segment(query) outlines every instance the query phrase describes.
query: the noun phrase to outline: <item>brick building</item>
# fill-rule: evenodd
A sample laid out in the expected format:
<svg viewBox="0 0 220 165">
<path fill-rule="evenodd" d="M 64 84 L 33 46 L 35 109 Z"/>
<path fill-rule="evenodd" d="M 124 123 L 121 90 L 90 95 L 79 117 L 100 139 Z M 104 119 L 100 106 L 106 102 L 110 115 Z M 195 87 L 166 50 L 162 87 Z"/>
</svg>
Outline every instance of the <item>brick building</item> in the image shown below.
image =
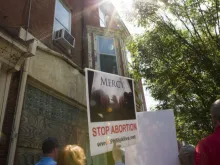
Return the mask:
<svg viewBox="0 0 220 165">
<path fill-rule="evenodd" d="M 96 156 L 91 158 L 89 153 L 88 128 L 87 122 L 84 68 L 87 67 L 111 73 L 129 77 L 125 41 L 130 35 L 126 27 L 115 10 L 114 6 L 107 1 L 93 0 L 24 0 L 9 0 L 5 1 L 0 1 L 0 129 L 7 137 L 6 143 L 0 145 L 0 159 L 1 165 L 30 165 L 39 160 L 41 153 L 41 144 L 43 139 L 49 136 L 56 137 L 62 145 L 69 144 L 79 144 L 85 149 L 87 157 L 87 164 L 99 165 L 112 164 L 111 155 L 107 154 Z M 142 86 L 141 82 L 137 82 L 136 89 L 137 111 L 141 111 L 146 110 Z"/>
</svg>

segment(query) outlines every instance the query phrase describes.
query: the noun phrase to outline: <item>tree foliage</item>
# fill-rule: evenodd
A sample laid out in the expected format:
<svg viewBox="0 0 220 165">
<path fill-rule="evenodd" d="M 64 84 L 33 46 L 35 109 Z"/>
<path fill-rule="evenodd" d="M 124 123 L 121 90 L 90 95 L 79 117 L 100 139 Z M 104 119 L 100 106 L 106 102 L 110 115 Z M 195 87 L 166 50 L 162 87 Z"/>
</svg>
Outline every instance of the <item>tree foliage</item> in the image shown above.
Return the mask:
<svg viewBox="0 0 220 165">
<path fill-rule="evenodd" d="M 145 78 L 147 87 L 151 92 L 152 96 L 160 102 L 156 109 L 165 109 L 170 108 L 174 108 L 178 139 L 193 144 L 197 144 L 198 140 L 206 136 L 213 131 L 209 108 L 216 99 L 220 98 L 220 38 L 219 34 L 220 30 L 220 22 L 219 18 L 220 12 L 220 4 L 219 0 L 175 0 L 173 1 L 157 1 L 157 3 L 152 3 L 144 1 L 136 1 L 135 6 L 135 17 L 140 25 L 146 29 L 145 33 L 138 36 L 128 43 L 128 48 L 132 55 L 132 65 L 133 71 L 136 76 Z"/>
</svg>

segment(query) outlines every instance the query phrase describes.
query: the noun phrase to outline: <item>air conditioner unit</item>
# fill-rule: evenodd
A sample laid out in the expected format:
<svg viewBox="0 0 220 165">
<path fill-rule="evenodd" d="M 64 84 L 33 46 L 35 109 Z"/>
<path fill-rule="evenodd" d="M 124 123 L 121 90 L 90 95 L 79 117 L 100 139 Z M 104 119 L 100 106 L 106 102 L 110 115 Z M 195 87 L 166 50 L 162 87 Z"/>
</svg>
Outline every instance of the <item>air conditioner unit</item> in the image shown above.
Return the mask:
<svg viewBox="0 0 220 165">
<path fill-rule="evenodd" d="M 54 36 L 54 41 L 55 41 L 61 45 L 63 47 L 68 50 L 69 49 L 71 49 L 75 47 L 75 38 L 65 29 L 60 29 L 60 30 L 53 32 L 55 33 Z"/>
</svg>

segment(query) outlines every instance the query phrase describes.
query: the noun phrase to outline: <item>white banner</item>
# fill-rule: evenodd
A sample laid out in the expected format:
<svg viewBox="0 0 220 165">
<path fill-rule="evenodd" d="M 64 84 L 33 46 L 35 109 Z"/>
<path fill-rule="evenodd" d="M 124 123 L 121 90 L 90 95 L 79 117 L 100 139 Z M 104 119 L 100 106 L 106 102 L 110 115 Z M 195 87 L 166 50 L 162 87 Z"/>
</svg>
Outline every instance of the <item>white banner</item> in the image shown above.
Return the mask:
<svg viewBox="0 0 220 165">
<path fill-rule="evenodd" d="M 137 143 L 138 137 L 138 129 L 136 117 L 134 88 L 134 84 L 132 79 L 127 78 L 116 75 L 111 74 L 93 70 L 89 69 L 86 69 L 87 100 L 87 106 L 88 118 L 89 130 L 90 144 L 91 156 L 101 154 L 112 150 L 113 142 L 116 141 L 123 147 L 126 147 Z"/>
<path fill-rule="evenodd" d="M 179 165 L 178 152 L 175 123 L 174 120 L 174 114 L 172 110 L 160 110 L 162 111 L 148 112 L 139 112 L 137 115 L 139 127 L 139 142 L 135 146 L 127 147 L 125 150 L 125 164 L 128 165 Z"/>
</svg>

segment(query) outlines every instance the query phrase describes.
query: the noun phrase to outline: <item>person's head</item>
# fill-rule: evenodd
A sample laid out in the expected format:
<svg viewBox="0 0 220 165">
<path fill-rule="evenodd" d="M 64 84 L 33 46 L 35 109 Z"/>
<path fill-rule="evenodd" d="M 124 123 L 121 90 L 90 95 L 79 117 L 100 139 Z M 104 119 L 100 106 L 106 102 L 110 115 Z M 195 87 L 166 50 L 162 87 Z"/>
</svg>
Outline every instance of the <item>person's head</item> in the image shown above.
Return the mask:
<svg viewBox="0 0 220 165">
<path fill-rule="evenodd" d="M 85 165 L 85 159 L 86 159 L 84 151 L 82 148 L 76 145 L 69 145 L 65 146 L 63 149 L 62 148 L 59 152 L 58 158 L 57 165 Z"/>
<path fill-rule="evenodd" d="M 212 104 L 211 109 L 211 113 L 214 126 L 216 127 L 220 126 L 220 99 L 217 100 Z"/>
<path fill-rule="evenodd" d="M 189 145 L 184 145 L 186 146 L 181 147 L 179 153 L 179 157 L 181 165 L 193 165 L 194 163 L 194 156 L 195 148 L 193 146 Z"/>
<path fill-rule="evenodd" d="M 43 153 L 45 156 L 52 157 L 54 159 L 56 159 L 57 158 L 58 150 L 59 145 L 57 139 L 49 137 L 50 138 L 48 138 L 43 141 L 42 148 Z"/>
</svg>

